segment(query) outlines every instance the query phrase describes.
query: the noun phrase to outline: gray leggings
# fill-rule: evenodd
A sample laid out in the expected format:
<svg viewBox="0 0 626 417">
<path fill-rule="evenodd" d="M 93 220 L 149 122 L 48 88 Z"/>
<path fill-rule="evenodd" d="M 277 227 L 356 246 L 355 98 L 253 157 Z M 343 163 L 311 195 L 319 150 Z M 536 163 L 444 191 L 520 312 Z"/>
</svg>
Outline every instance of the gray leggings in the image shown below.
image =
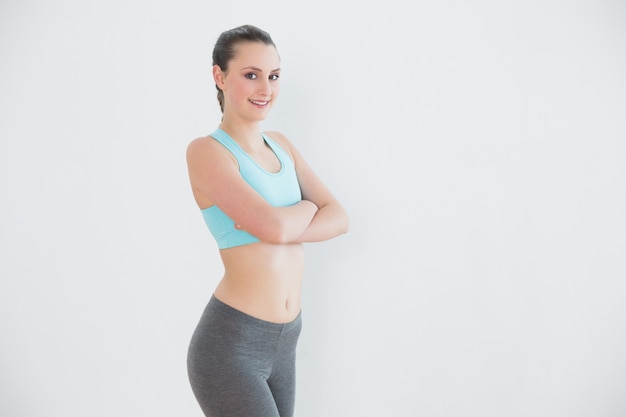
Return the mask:
<svg viewBox="0 0 626 417">
<path fill-rule="evenodd" d="M 290 323 L 281 324 L 268 322 L 248 315 L 227 305 L 213 296 L 206 307 L 192 336 L 187 357 L 188 374 L 193 392 L 204 414 L 211 417 L 292 417 L 294 412 L 295 394 L 295 369 L 296 347 L 301 328 L 301 315 Z"/>
</svg>

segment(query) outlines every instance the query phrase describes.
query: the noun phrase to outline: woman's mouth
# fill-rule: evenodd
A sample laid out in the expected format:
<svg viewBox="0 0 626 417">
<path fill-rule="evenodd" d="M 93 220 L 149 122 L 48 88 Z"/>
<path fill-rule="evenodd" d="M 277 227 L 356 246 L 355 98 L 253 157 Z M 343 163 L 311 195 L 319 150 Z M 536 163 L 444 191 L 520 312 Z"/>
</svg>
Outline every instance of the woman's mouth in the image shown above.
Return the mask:
<svg viewBox="0 0 626 417">
<path fill-rule="evenodd" d="M 249 100 L 251 103 L 257 106 L 264 107 L 270 102 L 268 101 L 250 100 Z"/>
</svg>

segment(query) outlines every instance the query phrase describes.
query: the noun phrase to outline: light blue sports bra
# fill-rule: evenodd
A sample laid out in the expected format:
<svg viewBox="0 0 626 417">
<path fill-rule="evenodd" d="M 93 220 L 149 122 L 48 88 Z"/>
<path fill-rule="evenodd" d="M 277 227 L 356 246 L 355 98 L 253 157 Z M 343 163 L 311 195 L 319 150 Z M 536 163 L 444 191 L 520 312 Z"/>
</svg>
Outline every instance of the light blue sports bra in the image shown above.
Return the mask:
<svg viewBox="0 0 626 417">
<path fill-rule="evenodd" d="M 281 167 L 277 173 L 271 173 L 260 167 L 223 129 L 218 129 L 210 135 L 230 151 L 237 160 L 240 172 L 245 181 L 267 200 L 272 206 L 287 206 L 295 204 L 302 198 L 299 184 L 296 175 L 294 163 L 289 154 L 270 138 L 263 134 L 264 139 L 280 161 Z M 224 249 L 259 242 L 258 238 L 245 231 L 236 228 L 233 220 L 229 217 L 217 206 L 213 205 L 200 211 L 209 229 L 216 241 L 219 249 Z"/>
</svg>

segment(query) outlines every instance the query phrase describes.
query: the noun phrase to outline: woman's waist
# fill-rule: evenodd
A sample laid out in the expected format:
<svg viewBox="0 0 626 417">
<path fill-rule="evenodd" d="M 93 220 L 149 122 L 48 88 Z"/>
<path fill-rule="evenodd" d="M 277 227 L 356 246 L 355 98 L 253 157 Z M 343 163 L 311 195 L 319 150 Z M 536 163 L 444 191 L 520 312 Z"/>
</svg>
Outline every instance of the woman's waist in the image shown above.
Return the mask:
<svg viewBox="0 0 626 417">
<path fill-rule="evenodd" d="M 287 322 L 295 318 L 300 311 L 300 295 L 304 261 L 302 245 L 272 245 L 261 242 L 254 244 L 220 251 L 224 265 L 224 276 L 215 291 L 215 296 L 223 302 L 254 317 L 273 322 Z"/>
<path fill-rule="evenodd" d="M 286 276 L 301 275 L 304 267 L 304 252 L 301 244 L 284 244 L 280 245 L 261 242 L 220 250 L 220 254 L 224 267 L 226 275 L 236 277 L 240 276 L 245 278 L 252 275 L 276 277 L 284 275 Z"/>
<path fill-rule="evenodd" d="M 224 303 L 251 316 L 267 321 L 279 323 L 285 323 L 294 319 L 300 313 L 301 297 L 301 287 L 302 277 L 280 277 L 252 276 L 246 277 L 232 276 L 227 274 L 221 280 L 214 292 L 214 296 Z"/>
</svg>

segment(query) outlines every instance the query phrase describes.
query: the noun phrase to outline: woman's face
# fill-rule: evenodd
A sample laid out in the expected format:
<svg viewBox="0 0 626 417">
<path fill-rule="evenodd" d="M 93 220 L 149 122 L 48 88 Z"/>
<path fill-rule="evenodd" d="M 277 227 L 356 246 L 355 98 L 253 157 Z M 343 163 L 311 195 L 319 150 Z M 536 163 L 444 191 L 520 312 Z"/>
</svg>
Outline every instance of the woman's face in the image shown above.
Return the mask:
<svg viewBox="0 0 626 417">
<path fill-rule="evenodd" d="M 260 121 L 266 118 L 280 92 L 280 59 L 277 51 L 274 46 L 258 42 L 247 42 L 236 45 L 236 56 L 228 63 L 228 71 L 224 74 L 219 67 L 214 67 L 214 76 L 217 84 L 224 93 L 224 115 L 233 116 L 250 121 Z"/>
</svg>

